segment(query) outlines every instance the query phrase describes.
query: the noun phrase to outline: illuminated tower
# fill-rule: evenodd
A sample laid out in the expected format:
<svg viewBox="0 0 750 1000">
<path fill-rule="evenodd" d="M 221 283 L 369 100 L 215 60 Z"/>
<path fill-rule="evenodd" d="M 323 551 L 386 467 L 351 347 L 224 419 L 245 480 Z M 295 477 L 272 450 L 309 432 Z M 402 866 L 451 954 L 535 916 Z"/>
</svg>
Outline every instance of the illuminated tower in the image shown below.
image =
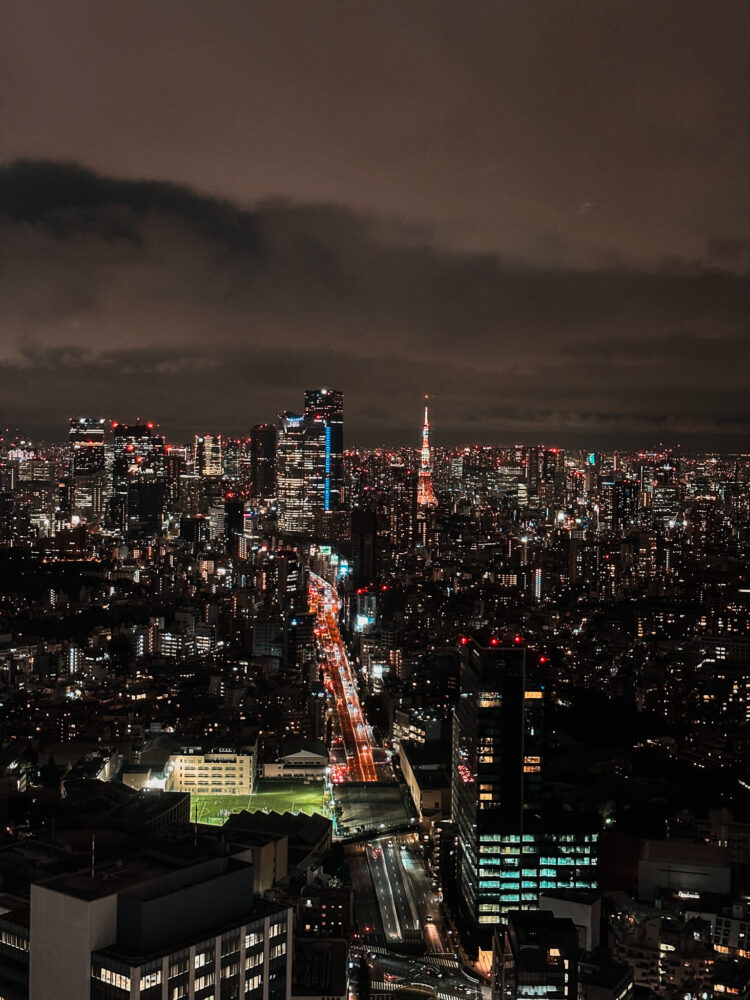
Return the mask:
<svg viewBox="0 0 750 1000">
<path fill-rule="evenodd" d="M 421 462 L 418 480 L 417 501 L 419 507 L 436 507 L 438 502 L 433 489 L 430 454 L 429 437 L 429 423 L 428 406 L 425 405 L 421 455 Z M 426 402 L 429 397 L 425 396 Z"/>
<path fill-rule="evenodd" d="M 323 491 L 323 509 L 328 512 L 343 509 L 344 504 L 343 427 L 343 392 L 334 389 L 322 388 L 305 390 L 305 416 L 308 423 L 322 423 L 324 442 L 324 465 L 321 470 L 321 479 Z"/>
</svg>

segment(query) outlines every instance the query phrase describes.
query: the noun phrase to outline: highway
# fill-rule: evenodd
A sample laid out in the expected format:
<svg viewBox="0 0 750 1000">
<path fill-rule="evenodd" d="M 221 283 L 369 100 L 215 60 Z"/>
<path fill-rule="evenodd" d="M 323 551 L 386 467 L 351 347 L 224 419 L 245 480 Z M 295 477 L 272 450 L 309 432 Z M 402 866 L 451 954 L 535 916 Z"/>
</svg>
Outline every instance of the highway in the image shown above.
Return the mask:
<svg viewBox="0 0 750 1000">
<path fill-rule="evenodd" d="M 420 928 L 419 916 L 411 888 L 407 883 L 401 858 L 401 850 L 399 842 L 386 837 L 369 842 L 367 848 L 368 863 L 379 906 L 386 939 L 389 944 L 418 936 Z"/>
<path fill-rule="evenodd" d="M 441 955 L 452 952 L 451 936 L 444 927 L 438 893 L 432 887 L 430 878 L 425 872 L 417 839 L 413 835 L 375 838 L 367 843 L 366 850 L 371 879 L 376 895 L 386 944 L 392 947 L 405 940 L 413 941 L 422 936 L 430 953 Z"/>
<path fill-rule="evenodd" d="M 346 768 L 334 775 L 332 780 L 344 782 L 374 782 L 378 781 L 368 729 L 361 707 L 346 649 L 338 628 L 337 616 L 339 611 L 338 598 L 334 587 L 316 574 L 310 573 L 309 603 L 316 616 L 316 632 L 325 657 L 325 682 L 333 696 L 339 731 L 343 741 L 346 758 Z"/>
<path fill-rule="evenodd" d="M 432 887 L 431 878 L 426 874 L 422 855 L 417 839 L 412 837 L 402 839 L 403 849 L 399 855 L 403 867 L 405 884 L 415 907 L 419 925 L 421 925 L 428 952 L 443 954 L 453 950 L 451 936 L 444 924 L 438 891 Z"/>
<path fill-rule="evenodd" d="M 361 847 L 349 850 L 347 860 L 350 867 L 353 887 L 356 887 L 355 902 L 355 917 L 358 930 L 363 940 L 386 941 L 379 908 L 370 873 L 366 855 L 367 847 Z"/>
</svg>

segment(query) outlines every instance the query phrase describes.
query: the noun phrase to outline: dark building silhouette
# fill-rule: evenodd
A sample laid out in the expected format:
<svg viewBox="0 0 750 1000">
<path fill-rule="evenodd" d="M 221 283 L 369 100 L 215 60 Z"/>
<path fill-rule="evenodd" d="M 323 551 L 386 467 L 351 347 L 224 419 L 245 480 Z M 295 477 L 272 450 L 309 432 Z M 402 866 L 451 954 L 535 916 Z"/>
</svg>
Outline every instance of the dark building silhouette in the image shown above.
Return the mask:
<svg viewBox="0 0 750 1000">
<path fill-rule="evenodd" d="M 271 497 L 275 494 L 276 486 L 276 464 L 277 430 L 276 426 L 270 422 L 256 425 L 251 429 L 249 450 L 250 450 L 251 493 L 254 498 L 266 498 Z"/>
<path fill-rule="evenodd" d="M 351 515 L 351 551 L 354 582 L 359 585 L 372 583 L 376 580 L 379 566 L 378 537 L 377 515 L 374 511 L 355 507 Z"/>
</svg>

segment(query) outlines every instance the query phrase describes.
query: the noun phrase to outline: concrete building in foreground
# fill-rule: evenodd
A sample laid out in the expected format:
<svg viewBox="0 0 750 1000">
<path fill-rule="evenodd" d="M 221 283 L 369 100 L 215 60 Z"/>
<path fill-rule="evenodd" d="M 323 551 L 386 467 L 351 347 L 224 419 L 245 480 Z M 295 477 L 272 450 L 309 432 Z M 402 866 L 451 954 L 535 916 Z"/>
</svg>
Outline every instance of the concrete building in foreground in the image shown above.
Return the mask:
<svg viewBox="0 0 750 1000">
<path fill-rule="evenodd" d="M 216 854 L 216 844 L 206 850 L 187 848 L 182 843 L 145 851 L 100 868 L 64 874 L 31 886 L 30 901 L 0 907 L 0 995 L 11 1000 L 113 1000 L 117 998 L 139 1000 L 214 1000 L 224 996 L 255 1000 L 289 1000 L 291 987 L 293 909 L 270 904 L 253 896 L 254 870 L 241 852 Z"/>
</svg>

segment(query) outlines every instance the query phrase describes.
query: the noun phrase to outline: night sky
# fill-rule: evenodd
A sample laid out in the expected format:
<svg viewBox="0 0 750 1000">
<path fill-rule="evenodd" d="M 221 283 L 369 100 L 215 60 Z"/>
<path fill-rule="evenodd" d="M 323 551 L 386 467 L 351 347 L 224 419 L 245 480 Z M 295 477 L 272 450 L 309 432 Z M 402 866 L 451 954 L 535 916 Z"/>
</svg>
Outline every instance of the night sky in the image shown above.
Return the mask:
<svg viewBox="0 0 750 1000">
<path fill-rule="evenodd" d="M 0 0 L 0 420 L 32 433 L 61 439 L 69 414 L 154 419 L 175 439 L 200 430 L 246 434 L 251 424 L 299 406 L 306 386 L 327 383 L 345 390 L 347 443 L 419 443 L 420 396 L 432 393 L 435 443 L 539 441 L 583 448 L 681 442 L 684 448 L 750 448 L 750 55 L 750 6 L 743 2 L 561 0 L 374 2 L 183 0 Z"/>
</svg>

